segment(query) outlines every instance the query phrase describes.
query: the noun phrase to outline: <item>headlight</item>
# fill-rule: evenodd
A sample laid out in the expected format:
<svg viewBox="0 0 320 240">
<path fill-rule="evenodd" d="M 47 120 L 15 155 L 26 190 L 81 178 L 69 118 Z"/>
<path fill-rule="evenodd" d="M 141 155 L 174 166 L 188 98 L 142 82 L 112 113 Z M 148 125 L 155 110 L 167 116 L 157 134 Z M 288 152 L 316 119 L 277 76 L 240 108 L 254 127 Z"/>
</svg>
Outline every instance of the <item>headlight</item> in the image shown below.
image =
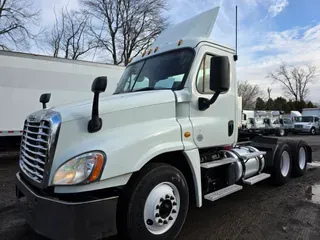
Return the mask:
<svg viewBox="0 0 320 240">
<path fill-rule="evenodd" d="M 310 128 L 310 125 L 304 125 L 304 128 Z"/>
<path fill-rule="evenodd" d="M 100 176 L 105 160 L 104 155 L 100 152 L 90 152 L 78 156 L 70 160 L 62 165 L 56 172 L 54 176 L 53 183 L 55 185 L 71 185 L 81 183 L 89 183 L 97 180 Z"/>
</svg>

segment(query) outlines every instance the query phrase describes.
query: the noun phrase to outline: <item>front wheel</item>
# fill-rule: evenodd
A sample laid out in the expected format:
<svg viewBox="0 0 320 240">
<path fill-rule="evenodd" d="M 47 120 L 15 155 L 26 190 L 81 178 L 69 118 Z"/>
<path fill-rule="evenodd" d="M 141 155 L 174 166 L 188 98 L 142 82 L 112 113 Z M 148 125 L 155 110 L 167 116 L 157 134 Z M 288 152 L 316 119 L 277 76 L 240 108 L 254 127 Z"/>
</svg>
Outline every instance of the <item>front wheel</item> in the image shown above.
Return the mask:
<svg viewBox="0 0 320 240">
<path fill-rule="evenodd" d="M 189 205 L 189 195 L 187 182 L 183 174 L 177 169 L 170 165 L 159 163 L 152 163 L 143 168 L 130 182 L 119 199 L 118 212 L 118 232 L 120 236 L 133 240 L 152 240 L 175 239 L 181 230 L 186 218 Z"/>
<path fill-rule="evenodd" d="M 316 135 L 316 130 L 313 126 L 310 131 L 311 136 L 312 135 Z"/>
</svg>

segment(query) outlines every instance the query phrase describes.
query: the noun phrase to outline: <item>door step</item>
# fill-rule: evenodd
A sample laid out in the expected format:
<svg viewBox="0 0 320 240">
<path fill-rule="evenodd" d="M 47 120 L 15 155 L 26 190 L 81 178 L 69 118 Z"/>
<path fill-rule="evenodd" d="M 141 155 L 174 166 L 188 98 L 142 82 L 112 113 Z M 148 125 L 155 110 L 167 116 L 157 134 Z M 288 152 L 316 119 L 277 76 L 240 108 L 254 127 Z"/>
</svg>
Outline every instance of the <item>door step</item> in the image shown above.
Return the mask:
<svg viewBox="0 0 320 240">
<path fill-rule="evenodd" d="M 217 160 L 203 163 L 201 165 L 202 168 L 206 168 L 207 169 L 217 167 L 219 166 L 228 164 L 236 162 L 238 160 L 235 158 L 225 158 L 221 160 Z"/>
<path fill-rule="evenodd" d="M 204 196 L 205 199 L 211 201 L 215 201 L 221 198 L 226 196 L 243 189 L 244 188 L 240 185 L 235 184 L 230 186 L 229 186 L 225 188 L 219 190 L 208 194 Z"/>
<path fill-rule="evenodd" d="M 260 174 L 247 179 L 243 180 L 243 183 L 248 185 L 252 185 L 256 183 L 266 179 L 270 177 L 271 175 L 266 173 L 262 173 Z"/>
<path fill-rule="evenodd" d="M 248 159 L 258 157 L 262 155 L 264 155 L 267 153 L 263 151 L 255 151 L 257 152 L 253 152 L 241 155 L 241 158 L 245 160 Z"/>
</svg>

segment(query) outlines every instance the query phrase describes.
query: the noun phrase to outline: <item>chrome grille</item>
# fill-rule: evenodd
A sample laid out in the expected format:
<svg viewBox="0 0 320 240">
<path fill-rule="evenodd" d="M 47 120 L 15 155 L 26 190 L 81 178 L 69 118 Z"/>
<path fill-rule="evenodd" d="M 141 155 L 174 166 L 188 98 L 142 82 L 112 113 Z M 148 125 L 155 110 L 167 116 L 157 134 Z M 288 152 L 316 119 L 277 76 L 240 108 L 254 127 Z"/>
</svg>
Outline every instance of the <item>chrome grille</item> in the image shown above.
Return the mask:
<svg viewBox="0 0 320 240">
<path fill-rule="evenodd" d="M 43 120 L 37 122 L 33 122 L 26 120 L 22 137 L 21 145 L 20 164 L 21 167 L 27 175 L 35 181 L 41 183 L 43 179 L 44 171 L 44 166 L 47 160 L 46 157 L 48 154 L 48 143 L 50 132 L 50 122 Z"/>
<path fill-rule="evenodd" d="M 42 110 L 29 116 L 26 120 L 24 125 L 24 129 L 21 141 L 20 158 L 19 164 L 22 171 L 26 175 L 31 179 L 37 184 L 43 185 L 46 177 L 46 170 L 55 150 L 56 140 L 57 142 L 57 136 L 61 121 L 61 118 L 59 113 L 48 110 Z"/>
<path fill-rule="evenodd" d="M 296 125 L 293 127 L 300 129 L 298 128 L 303 128 L 303 126 L 301 125 Z"/>
</svg>

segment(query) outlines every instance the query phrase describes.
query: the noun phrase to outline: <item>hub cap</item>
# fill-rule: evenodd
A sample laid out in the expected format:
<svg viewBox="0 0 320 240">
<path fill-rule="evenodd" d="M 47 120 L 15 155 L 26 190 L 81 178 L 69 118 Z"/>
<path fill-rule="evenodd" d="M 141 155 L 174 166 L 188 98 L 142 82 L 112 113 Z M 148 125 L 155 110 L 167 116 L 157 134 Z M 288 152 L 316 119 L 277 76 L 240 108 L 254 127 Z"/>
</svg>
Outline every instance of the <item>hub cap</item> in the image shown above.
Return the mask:
<svg viewBox="0 0 320 240">
<path fill-rule="evenodd" d="M 284 151 L 281 156 L 281 157 L 280 165 L 281 173 L 285 178 L 288 175 L 290 167 L 290 156 L 288 152 L 286 151 Z"/>
<path fill-rule="evenodd" d="M 164 233 L 168 231 L 172 227 L 176 220 L 179 212 L 180 206 L 180 196 L 178 190 L 174 184 L 168 182 L 164 182 L 159 184 L 152 190 L 147 198 L 144 209 L 144 221 L 147 228 L 152 234 L 159 235 Z"/>
<path fill-rule="evenodd" d="M 300 169 L 304 169 L 306 162 L 306 153 L 304 147 L 301 147 L 299 150 L 299 165 Z"/>
</svg>

